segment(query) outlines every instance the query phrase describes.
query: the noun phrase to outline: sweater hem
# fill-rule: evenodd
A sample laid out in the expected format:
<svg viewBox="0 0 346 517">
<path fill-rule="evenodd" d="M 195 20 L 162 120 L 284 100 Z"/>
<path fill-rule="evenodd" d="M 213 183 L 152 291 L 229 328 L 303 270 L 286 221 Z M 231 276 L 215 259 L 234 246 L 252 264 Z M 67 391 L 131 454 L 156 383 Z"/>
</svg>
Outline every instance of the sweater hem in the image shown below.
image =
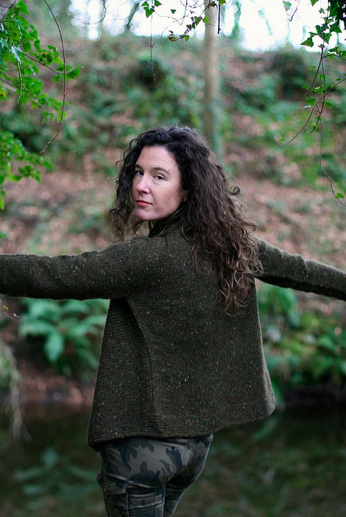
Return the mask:
<svg viewBox="0 0 346 517">
<path fill-rule="evenodd" d="M 206 436 L 226 428 L 264 419 L 271 415 L 275 409 L 275 399 L 271 398 L 258 401 L 230 406 L 224 409 L 211 419 L 209 415 L 175 416 L 177 415 L 157 415 L 155 421 L 149 422 L 146 417 L 137 419 L 142 422 L 142 426 L 134 426 L 132 427 L 127 424 L 123 429 L 118 421 L 117 426 L 112 426 L 102 429 L 94 430 L 88 433 L 88 445 L 97 451 L 101 442 L 137 436 L 137 437 L 166 438 L 190 438 L 198 436 Z"/>
</svg>

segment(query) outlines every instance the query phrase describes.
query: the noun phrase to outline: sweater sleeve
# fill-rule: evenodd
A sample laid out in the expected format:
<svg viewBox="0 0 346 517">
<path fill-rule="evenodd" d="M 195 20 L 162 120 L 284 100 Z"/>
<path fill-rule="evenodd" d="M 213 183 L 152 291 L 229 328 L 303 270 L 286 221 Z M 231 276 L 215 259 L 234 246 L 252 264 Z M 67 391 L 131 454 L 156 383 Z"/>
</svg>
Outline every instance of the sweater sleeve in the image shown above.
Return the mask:
<svg viewBox="0 0 346 517">
<path fill-rule="evenodd" d="M 160 261 L 161 250 L 158 242 L 162 239 L 151 239 L 144 237 L 137 237 L 130 241 L 108 247 L 100 251 L 87 252 L 79 255 L 63 255 L 52 257 L 33 255 L 0 255 L 0 293 L 11 296 L 18 297 L 57 299 L 75 299 L 80 300 L 98 298 L 110 299 L 123 297 L 139 290 L 144 289 L 153 281 L 155 265 Z"/>
<path fill-rule="evenodd" d="M 256 275 L 261 281 L 281 287 L 287 287 L 301 291 L 310 292 L 343 300 L 346 300 L 346 273 L 333 267 L 311 260 L 305 260 L 301 255 L 288 253 L 257 238 L 259 256 L 263 267 L 263 273 Z"/>
</svg>

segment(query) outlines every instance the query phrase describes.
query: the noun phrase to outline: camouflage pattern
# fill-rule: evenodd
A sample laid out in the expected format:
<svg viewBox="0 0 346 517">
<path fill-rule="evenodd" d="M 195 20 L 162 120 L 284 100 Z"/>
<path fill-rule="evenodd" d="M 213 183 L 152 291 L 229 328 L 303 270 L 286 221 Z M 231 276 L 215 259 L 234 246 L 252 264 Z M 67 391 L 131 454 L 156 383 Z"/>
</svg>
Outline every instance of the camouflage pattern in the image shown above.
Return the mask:
<svg viewBox="0 0 346 517">
<path fill-rule="evenodd" d="M 99 484 L 103 491 L 105 504 L 108 517 L 168 517 L 172 516 L 184 492 L 199 476 L 203 469 L 213 436 L 203 437 L 175 439 L 127 438 L 104 442 L 101 446 L 102 467 L 97 479 Z"/>
</svg>

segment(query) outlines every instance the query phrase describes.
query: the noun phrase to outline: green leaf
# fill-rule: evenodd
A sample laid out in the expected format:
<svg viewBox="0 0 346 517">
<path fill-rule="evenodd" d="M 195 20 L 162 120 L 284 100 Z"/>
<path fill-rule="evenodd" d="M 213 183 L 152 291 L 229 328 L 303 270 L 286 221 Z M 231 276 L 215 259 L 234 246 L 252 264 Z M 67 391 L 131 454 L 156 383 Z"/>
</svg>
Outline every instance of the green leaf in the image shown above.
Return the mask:
<svg viewBox="0 0 346 517">
<path fill-rule="evenodd" d="M 100 315 L 93 315 L 86 318 L 85 322 L 89 325 L 95 325 L 101 327 L 103 327 L 105 324 L 106 315 L 102 315 L 104 314 Z"/>
<path fill-rule="evenodd" d="M 148 1 L 146 1 L 142 3 L 142 6 L 145 12 L 146 17 L 148 18 L 155 12 L 155 8 L 154 7 L 150 7 Z"/>
<path fill-rule="evenodd" d="M 287 1 L 283 1 L 283 4 L 286 11 L 289 11 L 291 7 L 292 3 L 291 5 L 291 2 Z"/>
<path fill-rule="evenodd" d="M 312 38 L 313 37 L 310 37 L 308 38 L 304 41 L 301 43 L 301 45 L 311 47 L 315 46 L 314 45 Z"/>
<path fill-rule="evenodd" d="M 46 336 L 50 334 L 55 331 L 55 325 L 49 322 L 32 319 L 27 322 L 23 318 L 19 328 L 19 334 L 24 337 L 31 336 L 35 337 L 42 336 Z"/>
<path fill-rule="evenodd" d="M 71 315 L 69 316 L 76 315 L 76 316 L 83 315 L 87 315 L 90 311 L 90 307 L 85 302 L 81 302 L 77 300 L 70 300 L 63 304 L 61 308 L 61 315 Z"/>
<path fill-rule="evenodd" d="M 339 192 L 338 192 L 335 197 L 338 199 L 345 199 L 345 197 L 343 193 Z"/>
<path fill-rule="evenodd" d="M 48 361 L 55 364 L 62 354 L 64 350 L 64 338 L 56 331 L 51 333 L 45 343 L 44 348 Z"/>
<path fill-rule="evenodd" d="M 21 59 L 20 50 L 19 48 L 13 45 L 12 44 L 10 51 L 15 57 L 16 60 L 20 63 L 21 63 Z"/>
<path fill-rule="evenodd" d="M 17 12 L 18 13 L 22 13 L 28 15 L 29 13 L 27 6 L 25 2 L 21 0 L 19 0 L 15 8 L 14 8 Z"/>
<path fill-rule="evenodd" d="M 25 40 L 22 43 L 22 45 L 23 51 L 28 53 L 31 49 L 31 43 L 29 41 Z"/>
<path fill-rule="evenodd" d="M 177 9 L 171 9 L 171 13 L 174 14 L 175 14 L 176 10 Z"/>
<path fill-rule="evenodd" d="M 319 347 L 323 348 L 331 352 L 335 352 L 336 347 L 333 341 L 330 337 L 329 335 L 325 334 L 319 338 L 317 342 Z"/>
<path fill-rule="evenodd" d="M 314 98 L 310 98 L 305 101 L 307 105 L 312 106 L 310 107 L 314 107 L 316 104 L 316 99 Z"/>
<path fill-rule="evenodd" d="M 309 0 L 311 1 L 311 5 L 313 6 L 320 0 Z"/>
<path fill-rule="evenodd" d="M 66 75 L 67 78 L 70 79 L 75 79 L 80 76 L 80 69 L 76 68 L 69 71 Z"/>
</svg>

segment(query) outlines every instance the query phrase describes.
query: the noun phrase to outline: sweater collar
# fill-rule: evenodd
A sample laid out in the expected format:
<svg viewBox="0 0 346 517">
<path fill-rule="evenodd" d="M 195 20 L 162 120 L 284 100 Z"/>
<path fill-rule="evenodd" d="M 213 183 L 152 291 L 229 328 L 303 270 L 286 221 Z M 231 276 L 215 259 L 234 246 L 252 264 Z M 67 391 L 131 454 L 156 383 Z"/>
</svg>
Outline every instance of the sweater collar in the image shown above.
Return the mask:
<svg viewBox="0 0 346 517">
<path fill-rule="evenodd" d="M 159 235 L 163 235 L 172 230 L 173 229 L 181 227 L 182 220 L 181 215 L 182 217 L 182 206 L 180 206 L 174 213 L 165 218 L 158 220 L 151 229 L 149 233 L 149 237 L 155 237 Z"/>
</svg>

